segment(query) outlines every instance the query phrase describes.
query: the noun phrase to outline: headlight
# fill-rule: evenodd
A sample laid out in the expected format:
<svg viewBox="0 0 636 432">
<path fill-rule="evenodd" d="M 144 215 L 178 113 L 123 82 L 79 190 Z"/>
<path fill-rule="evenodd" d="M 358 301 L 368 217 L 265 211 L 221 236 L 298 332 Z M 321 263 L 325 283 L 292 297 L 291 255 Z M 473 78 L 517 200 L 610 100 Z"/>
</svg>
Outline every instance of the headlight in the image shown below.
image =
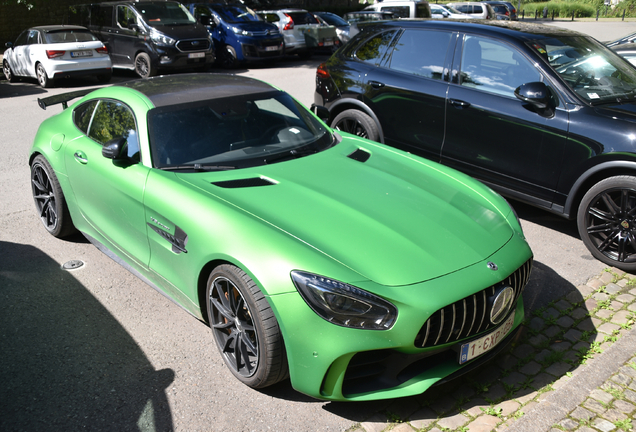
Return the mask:
<svg viewBox="0 0 636 432">
<path fill-rule="evenodd" d="M 368 292 L 347 284 L 320 276 L 300 271 L 292 271 L 291 276 L 296 288 L 309 306 L 322 318 L 334 324 L 345 327 L 374 330 L 386 330 L 392 327 L 397 317 L 397 310 L 395 306 L 382 298 Z"/>
<path fill-rule="evenodd" d="M 232 31 L 236 34 L 246 36 L 252 36 L 254 35 L 250 32 L 246 30 L 241 29 L 237 27 L 231 27 Z"/>
<path fill-rule="evenodd" d="M 150 35 L 152 41 L 158 45 L 163 46 L 171 46 L 175 44 L 175 39 L 173 39 L 164 34 L 157 31 L 153 31 Z"/>
</svg>

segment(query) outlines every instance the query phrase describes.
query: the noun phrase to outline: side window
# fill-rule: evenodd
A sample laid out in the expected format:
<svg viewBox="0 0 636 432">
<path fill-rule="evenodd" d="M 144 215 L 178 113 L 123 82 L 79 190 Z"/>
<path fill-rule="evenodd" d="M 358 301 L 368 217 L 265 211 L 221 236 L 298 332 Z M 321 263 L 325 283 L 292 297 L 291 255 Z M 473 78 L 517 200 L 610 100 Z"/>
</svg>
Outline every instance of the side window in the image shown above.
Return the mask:
<svg viewBox="0 0 636 432">
<path fill-rule="evenodd" d="M 39 32 L 36 30 L 30 30 L 28 35 L 27 44 L 29 45 L 34 44 L 38 44 L 39 42 Z"/>
<path fill-rule="evenodd" d="M 428 78 L 437 79 L 443 79 L 443 72 L 447 49 L 451 38 L 451 33 L 438 31 L 427 31 L 407 29 L 401 36 L 395 46 L 391 55 L 390 68 L 396 70 Z"/>
<path fill-rule="evenodd" d="M 395 31 L 390 31 L 382 33 L 376 35 L 362 44 L 356 51 L 355 56 L 358 60 L 371 63 L 377 66 L 381 63 L 390 44 L 395 34 Z"/>
<path fill-rule="evenodd" d="M 73 120 L 75 125 L 85 134 L 87 134 L 94 109 L 97 104 L 96 100 L 84 103 L 74 110 L 73 115 Z"/>
<path fill-rule="evenodd" d="M 524 83 L 542 81 L 542 77 L 533 64 L 522 55 L 514 48 L 501 42 L 480 37 L 472 36 L 466 36 L 463 46 L 461 63 L 460 84 L 464 86 L 502 95 L 514 97 L 514 90 Z"/>
<path fill-rule="evenodd" d="M 458 11 L 462 12 L 463 13 L 472 13 L 472 6 L 468 5 L 460 5 L 456 7 Z"/>
<path fill-rule="evenodd" d="M 384 6 L 380 8 L 381 11 L 385 11 L 394 13 L 394 17 L 397 18 L 409 18 L 410 16 L 410 10 L 409 6 Z"/>
<path fill-rule="evenodd" d="M 127 154 L 131 158 L 139 162 L 139 146 L 138 137 L 134 115 L 130 109 L 125 105 L 119 102 L 101 100 L 98 104 L 92 119 L 88 133 L 89 137 L 103 145 L 109 141 L 116 138 L 125 138 L 127 141 Z"/>
<path fill-rule="evenodd" d="M 137 20 L 135 15 L 131 8 L 124 6 L 117 6 L 117 22 L 118 26 L 124 29 L 129 29 L 129 25 L 138 25 Z"/>
<path fill-rule="evenodd" d="M 92 5 L 91 12 L 91 25 L 101 27 L 113 27 L 113 6 Z"/>
<path fill-rule="evenodd" d="M 194 10 L 194 15 L 197 20 L 199 19 L 201 15 L 211 16 L 212 15 L 210 11 L 206 6 L 202 5 L 197 5 Z"/>
<path fill-rule="evenodd" d="M 16 40 L 15 44 L 16 48 L 18 46 L 25 45 L 28 43 L 27 42 L 29 31 L 25 31 L 21 33 Z"/>
<path fill-rule="evenodd" d="M 482 6 L 480 5 L 473 5 L 473 13 L 478 14 L 482 14 L 483 12 Z"/>
</svg>

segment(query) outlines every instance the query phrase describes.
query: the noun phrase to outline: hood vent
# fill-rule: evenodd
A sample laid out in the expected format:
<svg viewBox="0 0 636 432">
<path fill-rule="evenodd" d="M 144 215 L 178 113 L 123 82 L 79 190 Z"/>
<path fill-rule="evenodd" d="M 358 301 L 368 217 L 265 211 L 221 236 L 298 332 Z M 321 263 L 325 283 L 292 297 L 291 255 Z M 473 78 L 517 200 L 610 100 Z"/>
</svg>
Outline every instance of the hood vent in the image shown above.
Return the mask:
<svg viewBox="0 0 636 432">
<path fill-rule="evenodd" d="M 370 157 L 370 153 L 366 151 L 361 149 L 357 149 L 352 153 L 347 156 L 352 159 L 363 163 L 367 161 Z"/>
<path fill-rule="evenodd" d="M 268 179 L 260 177 L 252 178 L 225 181 L 213 182 L 212 184 L 219 187 L 232 189 L 233 188 L 243 188 L 263 186 L 275 185 L 276 183 Z"/>
</svg>

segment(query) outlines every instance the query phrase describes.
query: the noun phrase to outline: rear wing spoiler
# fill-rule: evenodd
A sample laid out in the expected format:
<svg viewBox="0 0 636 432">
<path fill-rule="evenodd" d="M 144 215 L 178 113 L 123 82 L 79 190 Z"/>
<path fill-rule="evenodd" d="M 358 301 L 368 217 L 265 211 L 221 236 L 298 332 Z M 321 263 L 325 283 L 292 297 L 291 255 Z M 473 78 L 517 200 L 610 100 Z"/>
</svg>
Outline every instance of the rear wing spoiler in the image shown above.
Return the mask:
<svg viewBox="0 0 636 432">
<path fill-rule="evenodd" d="M 87 89 L 75 91 L 47 97 L 45 98 L 38 98 L 38 104 L 44 111 L 49 106 L 55 105 L 61 103 L 64 109 L 68 108 L 68 102 L 76 98 L 85 96 L 95 90 L 94 88 L 92 89 Z"/>
</svg>

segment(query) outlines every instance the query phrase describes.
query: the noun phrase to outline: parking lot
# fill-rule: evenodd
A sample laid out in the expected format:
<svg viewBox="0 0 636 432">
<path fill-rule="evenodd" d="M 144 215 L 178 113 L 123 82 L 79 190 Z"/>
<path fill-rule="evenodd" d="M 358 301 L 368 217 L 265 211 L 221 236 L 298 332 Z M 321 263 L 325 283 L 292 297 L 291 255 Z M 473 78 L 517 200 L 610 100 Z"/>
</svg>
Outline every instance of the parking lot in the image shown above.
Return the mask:
<svg viewBox="0 0 636 432">
<path fill-rule="evenodd" d="M 2 430 L 141 430 L 308 431 L 347 430 L 393 405 L 392 401 L 347 404 L 317 401 L 294 391 L 288 381 L 259 392 L 239 384 L 225 368 L 209 329 L 97 250 L 80 236 L 63 242 L 46 234 L 35 212 L 29 182 L 28 151 L 40 122 L 61 110 L 59 105 L 44 111 L 37 106 L 37 98 L 97 85 L 93 80 L 72 80 L 45 91 L 32 80 L 11 84 L 0 79 L 1 180 L 0 245 L 1 344 L 4 352 L 0 375 L 3 409 L 0 424 Z M 580 240 L 574 222 L 513 202 L 535 256 L 534 271 L 524 294 L 527 315 L 550 304 L 601 273 L 606 266 L 592 258 Z M 235 73 L 262 79 L 289 92 L 308 107 L 312 103 L 316 66 L 327 57 L 316 55 L 310 61 L 291 57 L 273 66 L 256 66 Z M 636 30 L 636 22 L 608 22 L 556 23 L 607 41 Z M 67 272 L 60 267 L 70 260 L 82 260 L 84 266 Z M 116 72 L 112 83 L 136 78 L 129 72 Z M 422 403 L 418 397 L 400 401 L 404 406 Z M 223 73 L 219 68 L 211 73 Z"/>
</svg>

